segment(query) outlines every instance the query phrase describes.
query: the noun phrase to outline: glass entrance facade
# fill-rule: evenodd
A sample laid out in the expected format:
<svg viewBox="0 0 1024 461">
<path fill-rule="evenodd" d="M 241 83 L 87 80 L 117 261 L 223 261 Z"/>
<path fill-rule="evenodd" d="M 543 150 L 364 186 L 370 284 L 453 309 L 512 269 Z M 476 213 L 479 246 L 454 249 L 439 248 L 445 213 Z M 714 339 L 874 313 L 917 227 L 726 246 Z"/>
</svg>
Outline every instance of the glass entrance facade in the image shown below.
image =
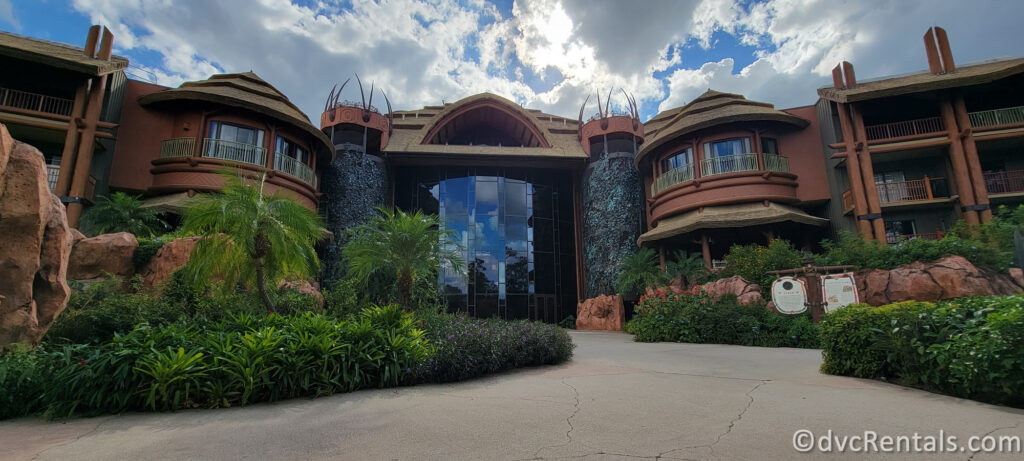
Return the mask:
<svg viewBox="0 0 1024 461">
<path fill-rule="evenodd" d="M 395 178 L 395 205 L 404 210 L 417 210 L 439 215 L 445 229 L 453 231 L 460 245 L 466 269 L 465 275 L 442 271 L 439 282 L 450 310 L 480 317 L 498 317 L 512 319 L 531 319 L 556 322 L 576 313 L 577 294 L 572 182 L 570 172 L 561 170 L 492 168 L 425 167 L 396 167 Z"/>
</svg>

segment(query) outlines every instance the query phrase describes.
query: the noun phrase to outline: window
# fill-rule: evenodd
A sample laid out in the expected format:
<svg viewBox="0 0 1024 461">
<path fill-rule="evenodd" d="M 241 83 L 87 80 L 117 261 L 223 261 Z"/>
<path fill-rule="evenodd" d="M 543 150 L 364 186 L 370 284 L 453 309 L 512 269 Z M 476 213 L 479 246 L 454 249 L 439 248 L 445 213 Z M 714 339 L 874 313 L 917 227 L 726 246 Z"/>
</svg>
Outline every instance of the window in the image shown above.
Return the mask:
<svg viewBox="0 0 1024 461">
<path fill-rule="evenodd" d="M 210 127 L 210 132 L 209 137 L 213 139 L 234 142 L 262 147 L 264 138 L 264 131 L 259 129 L 235 125 L 216 121 L 212 121 Z"/>
<path fill-rule="evenodd" d="M 766 154 L 779 155 L 778 143 L 776 139 L 767 137 L 763 137 L 760 139 L 761 145 L 761 149 L 762 153 Z"/>
<path fill-rule="evenodd" d="M 749 138 L 737 138 L 735 139 L 723 140 L 705 144 L 705 155 L 707 158 L 737 155 L 751 152 Z"/>
<path fill-rule="evenodd" d="M 875 173 L 875 180 L 881 204 L 882 203 L 889 203 L 902 201 L 910 198 L 910 192 L 908 185 L 905 181 L 905 176 L 903 171 L 891 171 L 887 172 L 879 172 Z"/>
<path fill-rule="evenodd" d="M 677 168 L 692 164 L 693 160 L 692 151 L 692 147 L 688 147 L 682 151 L 663 159 L 662 162 L 662 172 L 667 172 Z"/>
<path fill-rule="evenodd" d="M 310 156 L 308 152 L 296 143 L 284 137 L 278 136 L 276 142 L 276 153 L 279 155 L 284 155 L 298 161 L 309 166 L 310 160 Z"/>
</svg>

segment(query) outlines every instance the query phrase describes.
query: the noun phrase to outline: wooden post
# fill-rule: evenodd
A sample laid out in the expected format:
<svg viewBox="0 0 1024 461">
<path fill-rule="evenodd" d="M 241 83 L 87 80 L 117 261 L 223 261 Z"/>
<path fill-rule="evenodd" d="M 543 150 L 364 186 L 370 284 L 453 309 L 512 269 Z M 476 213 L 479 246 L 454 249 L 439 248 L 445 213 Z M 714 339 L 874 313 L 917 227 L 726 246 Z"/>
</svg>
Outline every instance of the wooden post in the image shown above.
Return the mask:
<svg viewBox="0 0 1024 461">
<path fill-rule="evenodd" d="M 978 212 L 975 208 L 977 203 L 975 198 L 974 187 L 970 178 L 970 171 L 962 143 L 960 142 L 954 110 L 948 96 L 944 96 L 940 103 L 940 109 L 950 143 L 949 151 L 956 185 L 962 207 L 965 222 L 969 225 L 977 225 L 980 221 Z"/>
<path fill-rule="evenodd" d="M 658 251 L 659 255 L 659 261 L 662 272 L 666 269 L 666 265 L 665 248 L 663 243 L 659 243 Z"/>
<path fill-rule="evenodd" d="M 931 187 L 931 183 L 930 179 L 928 175 L 924 175 L 924 185 L 927 199 L 931 201 L 934 197 L 933 196 L 933 192 Z"/>
<path fill-rule="evenodd" d="M 867 203 L 865 185 L 861 175 L 860 156 L 855 147 L 856 141 L 853 127 L 846 104 L 839 103 L 837 105 L 845 148 L 848 178 L 850 185 L 850 192 L 853 200 L 854 216 L 859 233 L 867 240 L 872 240 L 873 236 L 873 230 L 869 221 L 859 217 L 869 213 Z"/>
<path fill-rule="evenodd" d="M 709 270 L 713 269 L 713 264 L 710 249 L 709 240 L 706 234 L 702 232 L 701 237 L 702 256 L 706 267 Z"/>
<path fill-rule="evenodd" d="M 805 280 L 807 288 L 807 307 L 810 312 L 814 323 L 820 323 L 824 315 L 824 307 L 821 280 L 814 262 L 805 262 Z"/>
<path fill-rule="evenodd" d="M 61 160 L 61 167 L 58 173 L 58 178 L 56 186 L 53 193 L 58 196 L 67 196 L 70 190 L 71 181 L 75 163 L 79 138 L 79 129 L 78 124 L 84 115 L 89 80 L 86 79 L 77 87 L 71 112 L 64 143 Z"/>
<path fill-rule="evenodd" d="M 973 188 L 976 203 L 984 209 L 979 211 L 979 218 L 982 223 L 990 222 L 992 218 L 992 212 L 990 208 L 984 208 L 990 204 L 983 171 L 981 166 L 978 152 L 965 102 L 961 94 L 954 94 L 952 103 L 960 135 L 964 153 L 968 168 L 969 175 Z"/>
<path fill-rule="evenodd" d="M 855 105 L 850 105 L 850 114 L 855 132 L 863 155 L 860 160 L 861 178 L 864 184 L 867 200 L 868 213 L 872 216 L 870 221 L 875 239 L 882 239 L 885 235 L 884 221 L 881 216 L 881 207 L 878 189 L 875 183 L 872 157 L 868 145 L 865 125 L 862 115 Z"/>
<path fill-rule="evenodd" d="M 107 79 L 105 75 L 93 79 L 86 109 L 83 132 L 82 132 L 72 176 L 69 196 L 71 200 L 67 205 L 67 216 L 69 226 L 77 228 L 84 206 L 82 202 L 87 185 L 95 146 L 95 135 L 102 108 Z"/>
</svg>

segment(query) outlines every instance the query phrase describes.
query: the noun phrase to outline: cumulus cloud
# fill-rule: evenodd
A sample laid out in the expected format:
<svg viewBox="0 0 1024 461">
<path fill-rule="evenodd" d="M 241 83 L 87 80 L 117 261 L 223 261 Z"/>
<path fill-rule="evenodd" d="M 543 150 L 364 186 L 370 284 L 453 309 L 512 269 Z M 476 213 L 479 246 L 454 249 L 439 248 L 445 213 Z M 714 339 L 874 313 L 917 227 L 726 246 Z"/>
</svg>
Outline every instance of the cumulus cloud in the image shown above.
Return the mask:
<svg viewBox="0 0 1024 461">
<path fill-rule="evenodd" d="M 287 95 L 315 121 L 330 87 L 356 73 L 386 90 L 396 108 L 412 108 L 454 100 L 487 90 L 528 106 L 572 118 L 587 95 L 620 87 L 635 94 L 646 116 L 687 102 L 709 88 L 739 93 L 783 107 L 813 104 L 817 87 L 828 84 L 830 68 L 843 59 L 854 63 L 861 79 L 924 69 L 921 36 L 929 25 L 942 24 L 949 32 L 958 63 L 995 56 L 1024 54 L 1024 45 L 1016 24 L 1024 4 L 994 0 L 975 0 L 969 9 L 958 3 L 924 0 L 847 2 L 838 0 L 768 0 L 760 2 L 725 0 L 650 0 L 638 3 L 607 0 L 517 0 L 508 12 L 482 0 L 314 1 L 296 5 L 287 0 L 73 0 L 74 7 L 95 22 L 108 25 L 116 35 L 115 45 L 120 54 L 155 53 L 161 61 L 139 70 L 170 87 L 219 72 L 255 71 Z M 13 20 L 9 0 L 0 0 L 0 21 Z M 358 91 L 350 86 L 343 97 L 358 98 Z M 711 58 L 694 63 L 701 50 Z M 625 102 L 616 94 L 613 105 Z"/>
<path fill-rule="evenodd" d="M 21 28 L 20 24 L 15 16 L 12 4 L 10 0 L 0 0 L 0 23 L 6 23 L 16 30 Z"/>
</svg>

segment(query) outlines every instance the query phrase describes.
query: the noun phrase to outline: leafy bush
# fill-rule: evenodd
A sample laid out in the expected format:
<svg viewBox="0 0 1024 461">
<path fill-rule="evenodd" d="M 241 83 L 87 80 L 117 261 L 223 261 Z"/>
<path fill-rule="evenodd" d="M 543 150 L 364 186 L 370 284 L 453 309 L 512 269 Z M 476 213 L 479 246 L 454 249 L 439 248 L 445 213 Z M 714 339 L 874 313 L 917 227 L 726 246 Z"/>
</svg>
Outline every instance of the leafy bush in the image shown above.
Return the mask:
<svg viewBox="0 0 1024 461">
<path fill-rule="evenodd" d="M 555 325 L 522 320 L 510 321 L 498 319 L 476 319 L 457 314 L 423 315 L 422 323 L 428 338 L 435 350 L 435 354 L 422 363 L 416 370 L 417 379 L 426 382 L 444 382 L 465 380 L 486 374 L 520 367 L 562 363 L 571 358 L 574 346 L 567 332 Z"/>
<path fill-rule="evenodd" d="M 744 306 L 738 303 L 735 296 L 728 295 L 713 299 L 700 292 L 680 294 L 660 290 L 649 296 L 644 296 L 636 306 L 634 318 L 625 325 L 626 332 L 636 335 L 634 340 L 642 342 L 657 342 L 661 341 L 745 345 L 749 346 L 819 348 L 817 326 L 812 323 L 809 315 L 785 315 L 772 312 L 763 305 Z"/>
<path fill-rule="evenodd" d="M 866 378 L 874 378 L 881 375 L 886 359 L 886 353 L 879 345 L 878 341 L 880 332 L 890 329 L 896 316 L 913 316 L 934 308 L 934 303 L 909 301 L 878 307 L 874 307 L 864 304 L 851 305 L 826 314 L 820 326 L 824 361 L 822 367 L 822 372 Z"/>
<path fill-rule="evenodd" d="M 755 244 L 745 245 L 733 245 L 725 257 L 727 267 L 717 275 L 727 277 L 738 275 L 750 282 L 759 284 L 763 292 L 767 292 L 775 276 L 766 273 L 770 271 L 782 270 L 796 268 L 802 266 L 802 254 L 787 241 L 779 239 L 771 240 L 767 247 Z"/>
<path fill-rule="evenodd" d="M 345 322 L 312 312 L 293 316 L 238 314 L 219 321 L 189 325 L 178 323 L 160 327 L 140 326 L 103 344 L 78 344 L 16 352 L 0 356 L 0 400 L 3 404 L 1 416 L 6 418 L 42 410 L 49 417 L 111 413 L 134 409 L 171 410 L 203 406 L 229 406 L 303 396 L 317 396 L 369 387 L 386 387 L 415 382 L 413 368 L 427 360 L 432 350 L 411 316 L 395 306 L 367 308 L 356 318 Z"/>
<path fill-rule="evenodd" d="M 146 266 L 152 259 L 159 250 L 167 242 L 159 237 L 154 239 L 144 238 L 138 238 L 138 245 L 133 256 L 133 264 L 136 271 L 137 272 Z"/>
<path fill-rule="evenodd" d="M 615 285 L 616 291 L 621 295 L 628 297 L 647 288 L 666 285 L 669 281 L 667 274 L 661 269 L 658 254 L 652 248 L 642 247 L 636 251 L 622 259 Z"/>
<path fill-rule="evenodd" d="M 890 377 L 903 384 L 972 399 L 1024 407 L 1024 396 L 1019 391 L 1024 388 L 1024 296 L 966 298 L 937 304 L 909 302 L 873 308 L 862 306 L 847 307 L 827 315 L 823 324 L 823 341 L 826 347 L 823 371 L 869 378 Z"/>
<path fill-rule="evenodd" d="M 849 232 L 840 232 L 838 241 L 822 240 L 822 246 L 825 252 L 816 259 L 819 265 L 850 265 L 862 268 L 892 269 L 898 266 L 911 263 L 915 261 L 930 262 L 947 256 L 958 255 L 967 259 L 977 266 L 1003 272 L 1013 262 L 1012 239 L 1012 230 L 1008 238 L 996 237 L 998 224 L 986 224 L 970 230 L 949 233 L 940 240 L 917 239 L 905 240 L 892 245 L 877 241 L 866 241 Z"/>
</svg>

